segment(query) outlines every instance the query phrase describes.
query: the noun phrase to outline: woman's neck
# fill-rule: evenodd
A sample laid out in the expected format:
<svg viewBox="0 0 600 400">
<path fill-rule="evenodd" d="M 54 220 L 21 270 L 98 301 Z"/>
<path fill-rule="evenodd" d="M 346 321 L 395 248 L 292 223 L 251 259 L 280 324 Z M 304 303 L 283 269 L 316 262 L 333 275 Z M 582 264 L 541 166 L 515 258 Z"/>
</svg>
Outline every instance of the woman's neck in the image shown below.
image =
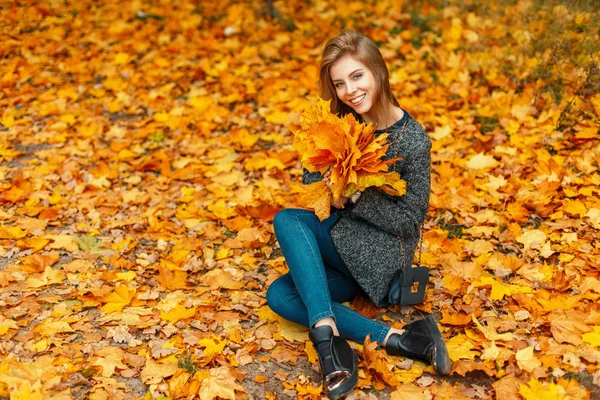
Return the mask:
<svg viewBox="0 0 600 400">
<path fill-rule="evenodd" d="M 378 110 L 376 110 L 372 113 L 367 113 L 361 116 L 366 123 L 368 124 L 372 123 L 376 125 L 378 129 L 385 129 L 389 127 L 395 123 L 399 120 L 404 116 L 404 111 L 399 107 L 393 105 L 385 112 L 381 113 L 382 115 L 378 116 Z"/>
</svg>

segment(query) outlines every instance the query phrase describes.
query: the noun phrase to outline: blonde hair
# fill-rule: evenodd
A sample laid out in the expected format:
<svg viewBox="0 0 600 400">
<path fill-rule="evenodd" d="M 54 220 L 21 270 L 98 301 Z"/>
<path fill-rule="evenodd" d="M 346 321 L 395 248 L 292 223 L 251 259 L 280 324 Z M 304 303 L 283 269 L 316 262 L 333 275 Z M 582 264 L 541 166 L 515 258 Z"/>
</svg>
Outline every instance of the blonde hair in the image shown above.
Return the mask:
<svg viewBox="0 0 600 400">
<path fill-rule="evenodd" d="M 373 75 L 376 83 L 376 95 L 373 103 L 377 108 L 378 118 L 389 112 L 393 105 L 400 107 L 398 102 L 391 90 L 387 66 L 376 44 L 369 38 L 355 31 L 349 30 L 342 30 L 337 36 L 330 39 L 326 44 L 323 51 L 320 66 L 319 84 L 320 96 L 326 100 L 331 100 L 331 112 L 342 116 L 352 113 L 360 122 L 363 118 L 355 112 L 352 108 L 342 102 L 338 97 L 330 75 L 330 68 L 339 59 L 347 54 L 351 55 L 367 67 Z"/>
</svg>

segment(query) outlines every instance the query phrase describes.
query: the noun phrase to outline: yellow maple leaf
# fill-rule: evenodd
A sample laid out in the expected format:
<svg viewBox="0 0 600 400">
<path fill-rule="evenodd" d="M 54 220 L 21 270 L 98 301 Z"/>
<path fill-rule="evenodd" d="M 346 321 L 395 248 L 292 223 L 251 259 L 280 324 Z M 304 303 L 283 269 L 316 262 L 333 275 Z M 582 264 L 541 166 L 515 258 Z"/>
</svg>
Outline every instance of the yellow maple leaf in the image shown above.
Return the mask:
<svg viewBox="0 0 600 400">
<path fill-rule="evenodd" d="M 190 318 L 194 316 L 196 312 L 195 308 L 186 308 L 178 303 L 174 308 L 167 312 L 161 311 L 160 315 L 162 319 L 169 321 L 174 323 L 182 319 Z"/>
<path fill-rule="evenodd" d="M 162 363 L 156 362 L 150 358 L 147 358 L 145 366 L 140 375 L 141 380 L 147 385 L 157 384 L 163 381 L 163 379 L 173 375 L 177 372 L 178 368 L 177 363 L 173 362 Z"/>
<path fill-rule="evenodd" d="M 224 200 L 220 200 L 215 202 L 208 205 L 208 209 L 215 215 L 215 217 L 221 220 L 227 219 L 236 215 L 237 211 L 233 208 L 228 206 Z"/>
<path fill-rule="evenodd" d="M 585 205 L 582 201 L 578 200 L 570 200 L 566 199 L 563 203 L 562 207 L 559 209 L 569 214 L 577 216 L 581 218 L 588 212 Z"/>
<path fill-rule="evenodd" d="M 483 326 L 475 316 L 474 314 L 471 314 L 472 319 L 475 324 L 479 330 L 483 333 L 486 339 L 494 341 L 494 340 L 511 341 L 514 337 L 511 332 L 507 332 L 502 334 L 498 334 L 492 327 L 487 326 Z"/>
<path fill-rule="evenodd" d="M 486 346 L 482 352 L 481 357 L 482 360 L 495 360 L 500 354 L 500 349 L 496 346 L 495 341 L 492 340 L 491 345 L 487 347 Z"/>
<path fill-rule="evenodd" d="M 285 165 L 278 159 L 271 157 L 257 156 L 247 160 L 244 165 L 244 168 L 248 171 L 252 171 L 264 169 L 269 170 L 275 168 L 281 170 L 285 170 Z"/>
<path fill-rule="evenodd" d="M 227 343 L 227 341 L 222 339 L 216 335 L 211 336 L 213 337 L 203 339 L 198 342 L 198 345 L 204 347 L 203 352 L 206 356 L 211 356 L 221 354 Z"/>
<path fill-rule="evenodd" d="M 51 396 L 54 399 L 64 400 L 73 398 L 63 391 L 55 387 L 61 380 L 59 373 L 53 363 L 57 360 L 53 357 L 49 356 L 42 356 L 34 360 L 29 360 L 22 362 L 15 359 L 13 353 L 9 353 L 0 364 L 0 395 L 12 399 L 26 400 L 39 399 L 46 399 Z"/>
<path fill-rule="evenodd" d="M 445 291 L 452 292 L 459 290 L 461 287 L 463 281 L 461 277 L 456 276 L 447 274 L 442 279 Z M 424 265 L 427 265 L 426 261 Z"/>
<path fill-rule="evenodd" d="M 348 197 L 357 190 L 362 191 L 371 186 L 379 187 L 387 193 L 393 196 L 403 196 L 406 192 L 406 182 L 395 172 L 381 172 L 368 175 L 359 174 L 358 176 L 355 191 L 352 183 L 348 185 L 352 190 L 347 192 Z"/>
<path fill-rule="evenodd" d="M 31 249 L 34 253 L 39 251 L 43 249 L 46 245 L 50 243 L 50 240 L 46 238 L 40 237 L 34 237 L 23 240 L 22 245 L 23 247 Z"/>
<path fill-rule="evenodd" d="M 237 383 L 235 378 L 226 366 L 215 368 L 211 368 L 209 376 L 202 380 L 198 394 L 200 400 L 214 400 L 216 397 L 229 400 L 234 400 L 237 398 L 236 391 L 244 393 L 245 391 L 243 387 Z"/>
<path fill-rule="evenodd" d="M 563 387 L 554 383 L 546 384 L 539 382 L 536 378 L 532 378 L 527 384 L 521 384 L 519 387 L 519 394 L 526 400 L 561 400 L 565 399 L 565 391 Z"/>
<path fill-rule="evenodd" d="M 27 347 L 29 348 L 28 349 L 33 352 L 38 353 L 44 351 L 48 348 L 48 342 L 46 339 L 42 339 L 37 342 L 33 343 Z"/>
<path fill-rule="evenodd" d="M 424 388 L 409 384 L 405 384 L 407 385 L 402 385 L 399 389 L 391 393 L 390 394 L 390 400 L 431 400 L 432 397 L 428 390 L 424 389 Z"/>
<path fill-rule="evenodd" d="M 523 234 L 516 238 L 517 242 L 522 243 L 525 247 L 525 249 L 538 249 L 542 247 L 546 240 L 546 234 L 540 230 L 534 229 L 523 233 Z"/>
<path fill-rule="evenodd" d="M 44 237 L 53 241 L 48 246 L 48 248 L 55 249 L 64 249 L 68 251 L 74 251 L 80 248 L 79 247 L 75 240 L 75 236 L 66 234 L 58 234 L 54 235 L 47 235 Z"/>
<path fill-rule="evenodd" d="M 468 160 L 466 167 L 469 169 L 477 170 L 491 168 L 495 167 L 499 163 L 494 157 L 490 155 L 486 155 L 482 153 L 479 153 Z"/>
<path fill-rule="evenodd" d="M 0 316 L 1 320 L 0 321 L 0 335 L 4 335 L 10 329 L 17 329 L 18 331 L 19 327 L 16 325 L 16 321 Z"/>
<path fill-rule="evenodd" d="M 298 382 L 295 388 L 299 395 L 303 396 L 307 395 L 312 396 L 319 396 L 321 394 L 322 390 L 322 385 L 318 386 L 313 386 L 309 381 L 305 384 L 300 384 L 302 383 Z"/>
<path fill-rule="evenodd" d="M 42 323 L 34 327 L 33 331 L 47 337 L 52 337 L 60 333 L 71 333 L 76 331 L 65 321 L 55 321 L 49 318 Z"/>
<path fill-rule="evenodd" d="M 318 364 L 318 354 L 315 349 L 313 344 L 309 341 L 306 341 L 304 350 L 307 356 L 308 360 L 311 364 L 316 365 Z"/>
<path fill-rule="evenodd" d="M 597 139 L 599 134 L 598 128 L 596 127 L 586 127 L 575 133 L 575 137 L 578 139 Z"/>
<path fill-rule="evenodd" d="M 48 286 L 54 284 L 59 284 L 65 279 L 65 275 L 63 271 L 59 269 L 54 270 L 50 267 L 46 267 L 43 274 L 35 274 L 31 276 L 26 280 L 26 284 L 28 288 L 39 288 L 44 286 Z"/>
<path fill-rule="evenodd" d="M 502 300 L 505 296 L 509 296 L 515 293 L 532 293 L 533 289 L 529 287 L 516 285 L 508 285 L 501 282 L 492 276 L 488 275 L 482 277 L 478 282 L 473 282 L 472 285 L 474 287 L 491 286 L 491 291 L 490 298 L 493 300 Z"/>
<path fill-rule="evenodd" d="M 274 322 L 278 320 L 278 315 L 273 312 L 268 306 L 261 306 L 256 312 L 255 310 L 255 315 L 262 321 Z"/>
<path fill-rule="evenodd" d="M 458 334 L 447 341 L 447 346 L 449 354 L 451 360 L 456 361 L 463 359 L 474 360 L 476 356 L 480 354 L 480 352 L 474 349 L 474 344 L 466 335 L 462 334 Z"/>
<path fill-rule="evenodd" d="M 231 252 L 229 248 L 225 247 L 220 247 L 215 253 L 214 259 L 217 260 L 219 260 L 227 258 L 231 255 Z"/>
<path fill-rule="evenodd" d="M 15 124 L 15 120 L 14 115 L 6 115 L 6 114 L 1 118 L 0 119 L 0 123 L 6 127 L 6 128 L 10 128 Z"/>
<path fill-rule="evenodd" d="M 203 285 L 210 287 L 211 290 L 223 288 L 224 289 L 239 289 L 243 287 L 245 283 L 242 281 L 234 280 L 232 274 L 219 268 L 216 268 L 209 271 L 202 276 L 199 281 Z"/>
<path fill-rule="evenodd" d="M 585 216 L 589 218 L 591 223 L 596 229 L 600 229 L 600 209 L 598 208 L 590 208 L 586 214 Z"/>
<path fill-rule="evenodd" d="M 120 285 L 115 288 L 113 292 L 99 299 L 100 302 L 107 303 L 100 310 L 106 313 L 118 312 L 122 311 L 124 307 L 128 305 L 134 297 L 136 292 L 135 288 L 129 290 L 126 285 Z"/>
<path fill-rule="evenodd" d="M 25 382 L 18 390 L 11 392 L 10 398 L 14 400 L 42 400 L 46 397 L 41 393 L 40 393 L 39 389 L 32 390 L 31 386 L 30 386 L 29 382 Z"/>
<path fill-rule="evenodd" d="M 594 347 L 600 347 L 600 326 L 594 326 L 593 328 L 593 332 L 590 332 L 582 334 L 581 336 L 583 340 L 584 341 L 591 344 Z"/>
<path fill-rule="evenodd" d="M 515 355 L 517 361 L 517 365 L 522 369 L 526 371 L 531 373 L 535 369 L 542 365 L 541 361 L 534 355 L 534 346 L 529 346 L 525 348 L 517 351 Z"/>
<path fill-rule="evenodd" d="M 191 388 L 191 385 L 187 385 L 191 377 L 191 374 L 180 368 L 175 375 L 169 380 L 169 394 L 174 398 L 181 398 L 186 395 L 191 397 L 197 393 L 186 392 L 186 388 Z"/>
<path fill-rule="evenodd" d="M 233 127 L 229 135 L 233 142 L 236 143 L 244 148 L 251 148 L 259 140 L 260 136 L 255 134 L 250 133 L 247 129 L 243 128 Z"/>
<path fill-rule="evenodd" d="M 56 188 L 52 195 L 48 198 L 49 203 L 52 205 L 54 205 L 60 203 L 62 199 L 61 191 L 60 191 L 57 189 Z"/>
<path fill-rule="evenodd" d="M 418 362 L 414 362 L 409 370 L 403 370 L 395 371 L 394 375 L 397 380 L 402 384 L 409 384 L 413 382 L 423 375 L 427 368 L 424 363 Z M 394 386 L 398 388 L 398 385 Z"/>
<path fill-rule="evenodd" d="M 142 322 L 141 316 L 149 317 L 154 313 L 151 309 L 142 307 L 129 307 L 122 312 L 116 313 L 108 314 L 103 317 L 99 318 L 97 321 L 101 323 L 112 322 L 121 322 L 129 326 L 140 325 Z"/>
<path fill-rule="evenodd" d="M 279 328 L 280 335 L 289 341 L 305 342 L 308 336 L 308 329 L 302 326 L 295 323 L 279 317 L 277 324 Z"/>
<path fill-rule="evenodd" d="M 123 370 L 128 368 L 122 361 L 123 358 L 122 355 L 116 354 L 110 354 L 105 357 L 100 357 L 95 360 L 91 365 L 96 365 L 102 367 L 102 376 L 107 378 L 113 376 L 116 368 Z"/>
<path fill-rule="evenodd" d="M 487 191 L 493 192 L 497 191 L 500 187 L 504 187 L 507 183 L 508 182 L 503 176 L 499 176 L 497 177 L 493 175 L 488 175 L 489 182 L 483 185 L 489 190 Z"/>
<path fill-rule="evenodd" d="M 532 114 L 536 111 L 535 107 L 528 104 L 517 104 L 512 106 L 511 113 L 516 118 L 521 121 L 526 121 L 528 116 Z M 529 32 L 517 30 L 514 34 L 519 34 L 523 41 L 531 40 Z M 525 37 L 530 38 L 526 40 L 522 38 Z M 527 33 L 524 36 L 523 32 Z"/>
<path fill-rule="evenodd" d="M 126 272 L 118 272 L 115 274 L 115 278 L 114 278 L 110 281 L 114 282 L 120 281 L 131 282 L 136 277 L 136 273 L 133 271 L 128 271 Z"/>
</svg>

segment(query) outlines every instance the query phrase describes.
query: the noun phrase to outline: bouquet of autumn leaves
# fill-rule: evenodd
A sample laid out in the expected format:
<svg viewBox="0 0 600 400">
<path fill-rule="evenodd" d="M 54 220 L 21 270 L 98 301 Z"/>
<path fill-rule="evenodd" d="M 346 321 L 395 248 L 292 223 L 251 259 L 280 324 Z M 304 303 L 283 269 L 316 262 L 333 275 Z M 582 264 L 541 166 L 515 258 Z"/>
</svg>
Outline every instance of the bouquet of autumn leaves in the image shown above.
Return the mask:
<svg viewBox="0 0 600 400">
<path fill-rule="evenodd" d="M 294 133 L 294 146 L 300 153 L 302 166 L 310 172 L 318 172 L 322 174 L 330 170 L 331 190 L 325 182 L 321 181 L 308 185 L 306 193 L 302 197 L 301 201 L 307 208 L 313 208 L 321 221 L 329 217 L 332 201 L 339 202 L 342 196 L 349 197 L 357 191 L 363 191 L 368 187 L 375 186 L 394 196 L 400 196 L 406 193 L 405 183 L 397 172 L 388 172 L 389 166 L 400 158 L 383 159 L 389 146 L 386 134 L 375 135 L 375 125 L 359 123 L 351 113 L 342 118 L 331 113 L 329 101 L 319 99 L 317 103 L 309 105 L 302 115 L 300 123 L 301 129 Z"/>
</svg>

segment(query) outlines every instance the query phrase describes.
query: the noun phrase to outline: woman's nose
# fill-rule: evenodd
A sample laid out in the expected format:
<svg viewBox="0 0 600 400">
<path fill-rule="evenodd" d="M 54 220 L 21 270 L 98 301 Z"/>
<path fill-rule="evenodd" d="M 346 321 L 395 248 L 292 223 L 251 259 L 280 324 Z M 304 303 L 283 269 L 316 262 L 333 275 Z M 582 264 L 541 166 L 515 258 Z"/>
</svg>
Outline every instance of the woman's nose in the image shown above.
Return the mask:
<svg viewBox="0 0 600 400">
<path fill-rule="evenodd" d="M 347 87 L 348 94 L 349 93 L 354 93 L 356 90 L 356 86 L 352 83 L 348 83 L 346 87 Z"/>
</svg>

